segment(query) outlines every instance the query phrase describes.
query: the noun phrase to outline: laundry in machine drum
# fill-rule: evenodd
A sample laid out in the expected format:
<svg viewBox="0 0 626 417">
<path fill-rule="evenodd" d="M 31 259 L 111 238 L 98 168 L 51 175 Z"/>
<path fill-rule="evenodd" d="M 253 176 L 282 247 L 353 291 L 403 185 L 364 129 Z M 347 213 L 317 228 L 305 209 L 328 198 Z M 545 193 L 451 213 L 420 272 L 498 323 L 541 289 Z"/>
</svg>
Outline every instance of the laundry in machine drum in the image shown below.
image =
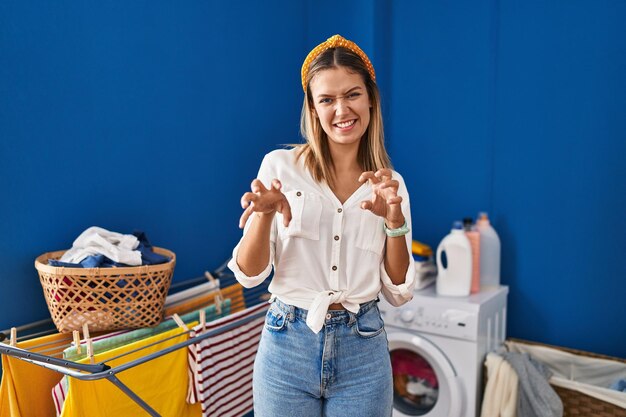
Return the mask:
<svg viewBox="0 0 626 417">
<path fill-rule="evenodd" d="M 394 395 L 394 407 L 405 415 L 414 416 L 419 416 L 427 414 L 435 405 L 437 401 L 439 392 L 439 386 L 436 374 L 433 368 L 429 365 L 428 361 L 416 352 L 406 349 L 397 349 L 390 352 L 393 373 Z"/>
</svg>

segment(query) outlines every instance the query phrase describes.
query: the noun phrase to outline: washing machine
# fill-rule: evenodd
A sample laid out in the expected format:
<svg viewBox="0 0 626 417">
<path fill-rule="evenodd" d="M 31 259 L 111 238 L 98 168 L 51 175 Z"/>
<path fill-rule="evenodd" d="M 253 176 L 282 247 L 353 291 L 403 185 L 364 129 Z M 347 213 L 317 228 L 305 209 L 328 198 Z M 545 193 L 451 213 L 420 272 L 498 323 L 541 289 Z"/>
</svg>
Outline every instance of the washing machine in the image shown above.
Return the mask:
<svg viewBox="0 0 626 417">
<path fill-rule="evenodd" d="M 488 352 L 495 349 L 503 343 L 506 337 L 506 314 L 508 287 L 503 287 L 485 290 L 467 297 L 445 297 L 436 295 L 435 284 L 415 293 L 413 299 L 400 307 L 394 307 L 381 298 L 379 305 L 385 324 L 393 370 L 394 390 L 394 417 L 409 416 L 442 417 L 477 417 L 480 413 L 480 401 L 482 397 L 482 373 L 484 360 Z"/>
</svg>

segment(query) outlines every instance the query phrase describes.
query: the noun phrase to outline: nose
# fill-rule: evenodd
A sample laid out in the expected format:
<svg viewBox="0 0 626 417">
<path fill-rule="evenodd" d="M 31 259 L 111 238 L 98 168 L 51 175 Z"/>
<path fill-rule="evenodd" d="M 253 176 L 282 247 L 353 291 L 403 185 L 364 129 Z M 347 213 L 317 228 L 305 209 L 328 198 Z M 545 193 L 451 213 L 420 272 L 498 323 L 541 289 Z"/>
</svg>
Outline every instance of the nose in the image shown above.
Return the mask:
<svg viewBox="0 0 626 417">
<path fill-rule="evenodd" d="M 346 99 L 342 97 L 343 98 L 338 98 L 336 101 L 336 107 L 335 111 L 337 115 L 341 115 L 349 113 L 349 108 L 348 103 Z"/>
</svg>

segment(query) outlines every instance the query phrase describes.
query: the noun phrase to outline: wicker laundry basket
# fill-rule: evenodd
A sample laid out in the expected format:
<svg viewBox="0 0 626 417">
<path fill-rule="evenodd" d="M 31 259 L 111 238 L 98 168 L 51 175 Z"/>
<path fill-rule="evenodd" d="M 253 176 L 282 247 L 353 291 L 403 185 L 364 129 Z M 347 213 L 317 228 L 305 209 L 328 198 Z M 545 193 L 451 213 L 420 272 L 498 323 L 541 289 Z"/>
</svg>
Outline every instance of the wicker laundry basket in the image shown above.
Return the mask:
<svg viewBox="0 0 626 417">
<path fill-rule="evenodd" d="M 616 405 L 578 391 L 552 384 L 550 384 L 562 401 L 564 412 L 563 417 L 626 417 L 626 409 L 620 407 Z M 533 346 L 540 346 L 558 350 L 578 356 L 608 360 L 626 364 L 626 359 L 612 357 L 594 353 L 557 346 L 523 340 L 519 339 L 510 338 L 506 341 Z M 485 383 L 487 374 L 485 369 L 484 374 Z"/>
<path fill-rule="evenodd" d="M 162 264 L 128 267 L 98 268 L 79 268 L 57 267 L 48 264 L 48 259 L 59 259 L 65 251 L 48 252 L 35 259 L 35 267 L 38 272 L 46 301 L 53 321 L 60 333 L 81 330 L 86 322 L 90 330 L 98 331 L 156 326 L 162 321 L 165 298 L 169 289 L 176 261 L 175 253 L 165 249 L 154 247 L 154 252 L 169 257 L 170 261 Z"/>
</svg>

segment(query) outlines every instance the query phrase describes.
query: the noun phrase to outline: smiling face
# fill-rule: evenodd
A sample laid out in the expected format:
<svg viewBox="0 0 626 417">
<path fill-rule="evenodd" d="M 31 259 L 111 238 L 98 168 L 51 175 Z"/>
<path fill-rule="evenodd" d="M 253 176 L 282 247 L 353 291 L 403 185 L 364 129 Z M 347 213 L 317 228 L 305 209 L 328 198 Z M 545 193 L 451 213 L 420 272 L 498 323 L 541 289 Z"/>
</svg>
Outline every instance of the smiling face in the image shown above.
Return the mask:
<svg viewBox="0 0 626 417">
<path fill-rule="evenodd" d="M 361 75 L 350 71 L 344 67 L 340 66 L 323 70 L 316 74 L 309 84 L 314 108 L 314 114 L 319 120 L 323 130 L 327 134 L 330 146 L 337 145 L 347 145 L 358 146 L 370 123 L 370 110 L 371 104 L 364 81 Z"/>
</svg>

